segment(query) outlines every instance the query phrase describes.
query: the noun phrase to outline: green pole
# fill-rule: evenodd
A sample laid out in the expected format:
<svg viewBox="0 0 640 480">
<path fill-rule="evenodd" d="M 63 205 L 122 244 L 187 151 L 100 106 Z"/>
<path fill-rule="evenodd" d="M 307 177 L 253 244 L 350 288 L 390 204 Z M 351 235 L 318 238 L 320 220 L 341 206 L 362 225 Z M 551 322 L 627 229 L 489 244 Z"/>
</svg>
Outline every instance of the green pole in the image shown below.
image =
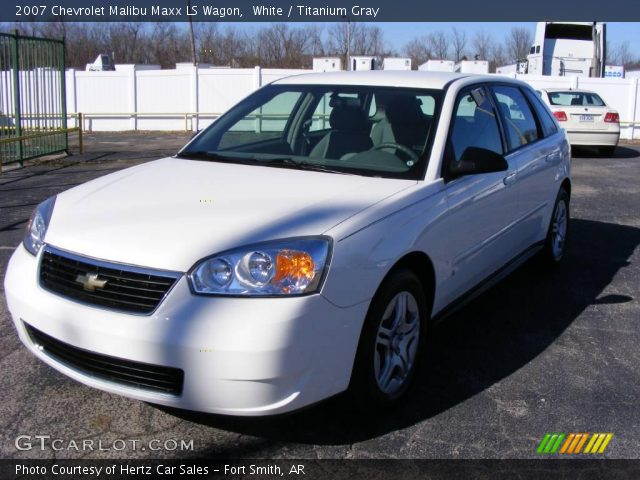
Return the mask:
<svg viewBox="0 0 640 480">
<path fill-rule="evenodd" d="M 18 41 L 19 33 L 17 29 L 15 29 L 12 38 L 13 75 L 14 105 L 15 129 L 17 137 L 22 137 L 20 94 L 20 87 L 19 68 L 20 64 L 19 59 L 19 54 Z M 22 140 L 17 141 L 17 159 L 22 166 L 23 163 L 23 147 Z"/>
<path fill-rule="evenodd" d="M 67 128 L 67 113 L 66 90 L 66 78 L 65 65 L 66 61 L 65 54 L 65 47 L 66 43 L 64 35 L 59 46 L 60 52 L 60 74 L 61 96 L 61 106 L 62 124 L 62 128 L 66 130 Z M 68 155 L 68 133 L 64 133 L 64 150 Z"/>
</svg>

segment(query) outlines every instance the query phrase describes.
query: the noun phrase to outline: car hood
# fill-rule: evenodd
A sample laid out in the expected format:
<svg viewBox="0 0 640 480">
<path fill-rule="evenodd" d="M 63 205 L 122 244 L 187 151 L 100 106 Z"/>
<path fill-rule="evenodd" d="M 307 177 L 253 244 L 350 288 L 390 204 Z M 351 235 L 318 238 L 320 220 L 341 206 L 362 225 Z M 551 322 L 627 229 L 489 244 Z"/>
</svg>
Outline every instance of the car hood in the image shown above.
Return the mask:
<svg viewBox="0 0 640 480">
<path fill-rule="evenodd" d="M 271 239 L 320 234 L 382 200 L 416 183 L 411 181 L 266 167 L 166 158 L 123 170 L 89 182 L 58 195 L 45 241 L 59 248 L 100 259 L 169 270 L 186 271 L 199 259 L 224 250 Z"/>
</svg>

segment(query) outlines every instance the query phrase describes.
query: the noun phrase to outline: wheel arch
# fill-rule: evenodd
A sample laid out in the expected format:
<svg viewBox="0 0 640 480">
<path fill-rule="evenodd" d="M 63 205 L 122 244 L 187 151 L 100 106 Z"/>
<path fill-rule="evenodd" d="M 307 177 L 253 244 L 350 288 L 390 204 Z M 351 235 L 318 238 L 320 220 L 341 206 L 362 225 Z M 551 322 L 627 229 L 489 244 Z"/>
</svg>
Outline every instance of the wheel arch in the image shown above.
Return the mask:
<svg viewBox="0 0 640 480">
<path fill-rule="evenodd" d="M 569 196 L 570 199 L 571 197 L 571 181 L 569 178 L 565 178 L 562 182 L 560 188 L 566 190 Z"/>
<path fill-rule="evenodd" d="M 408 270 L 414 273 L 418 278 L 423 286 L 426 295 L 428 311 L 428 318 L 431 318 L 435 294 L 436 284 L 435 269 L 432 260 L 425 252 L 419 251 L 414 251 L 404 255 L 391 267 L 380 283 L 376 292 L 376 294 L 385 281 L 395 272 L 402 269 Z"/>
</svg>

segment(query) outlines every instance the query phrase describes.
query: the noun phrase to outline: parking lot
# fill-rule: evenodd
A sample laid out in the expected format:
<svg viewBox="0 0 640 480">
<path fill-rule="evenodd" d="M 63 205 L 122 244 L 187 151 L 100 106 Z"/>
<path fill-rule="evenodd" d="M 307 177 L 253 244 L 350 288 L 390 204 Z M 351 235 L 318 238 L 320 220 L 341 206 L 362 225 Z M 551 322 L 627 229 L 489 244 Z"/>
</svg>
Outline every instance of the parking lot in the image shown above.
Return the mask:
<svg viewBox="0 0 640 480">
<path fill-rule="evenodd" d="M 614 434 L 605 455 L 610 458 L 640 458 L 640 348 L 640 144 L 620 146 L 613 158 L 605 158 L 590 150 L 574 151 L 571 241 L 567 257 L 559 269 L 551 273 L 530 262 L 429 333 L 428 351 L 409 397 L 394 410 L 369 415 L 347 408 L 340 397 L 293 415 L 263 419 L 242 419 L 175 411 L 97 391 L 68 379 L 34 358 L 19 342 L 0 294 L 0 388 L 4 395 L 0 408 L 0 455 L 4 458 L 140 458 L 149 457 L 300 458 L 536 458 L 535 449 L 546 432 L 610 432 Z M 30 212 L 41 200 L 78 184 L 122 168 L 175 152 L 189 137 L 184 134 L 88 134 L 86 153 L 0 174 L 0 271 L 3 277 L 11 253 L 19 243 Z M 14 440 L 20 435 L 48 435 L 63 447 L 71 441 L 93 440 L 105 450 L 51 449 L 50 443 L 43 449 L 17 450 Z M 126 449 L 108 449 L 117 440 L 126 440 Z M 179 449 L 180 440 L 192 441 L 192 448 Z M 162 449 L 148 449 L 151 441 Z"/>
</svg>

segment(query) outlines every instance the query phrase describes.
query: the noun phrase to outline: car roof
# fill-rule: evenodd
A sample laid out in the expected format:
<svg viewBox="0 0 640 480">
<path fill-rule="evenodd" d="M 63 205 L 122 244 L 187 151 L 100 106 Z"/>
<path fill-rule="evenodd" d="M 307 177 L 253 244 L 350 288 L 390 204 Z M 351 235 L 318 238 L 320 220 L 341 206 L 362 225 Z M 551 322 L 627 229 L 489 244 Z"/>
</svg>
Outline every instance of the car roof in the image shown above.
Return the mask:
<svg viewBox="0 0 640 480">
<path fill-rule="evenodd" d="M 451 82 L 461 79 L 471 77 L 480 79 L 495 80 L 494 77 L 479 75 L 470 75 L 457 73 L 441 72 L 407 71 L 379 71 L 325 72 L 308 73 L 290 76 L 274 81 L 273 84 L 282 85 L 289 84 L 348 85 L 383 86 L 417 88 L 442 89 Z"/>
<path fill-rule="evenodd" d="M 560 92 L 582 93 L 594 94 L 598 94 L 597 93 L 589 90 L 580 89 L 564 88 L 544 88 L 546 89 L 541 89 L 542 91 L 551 92 L 549 93 Z"/>
</svg>

